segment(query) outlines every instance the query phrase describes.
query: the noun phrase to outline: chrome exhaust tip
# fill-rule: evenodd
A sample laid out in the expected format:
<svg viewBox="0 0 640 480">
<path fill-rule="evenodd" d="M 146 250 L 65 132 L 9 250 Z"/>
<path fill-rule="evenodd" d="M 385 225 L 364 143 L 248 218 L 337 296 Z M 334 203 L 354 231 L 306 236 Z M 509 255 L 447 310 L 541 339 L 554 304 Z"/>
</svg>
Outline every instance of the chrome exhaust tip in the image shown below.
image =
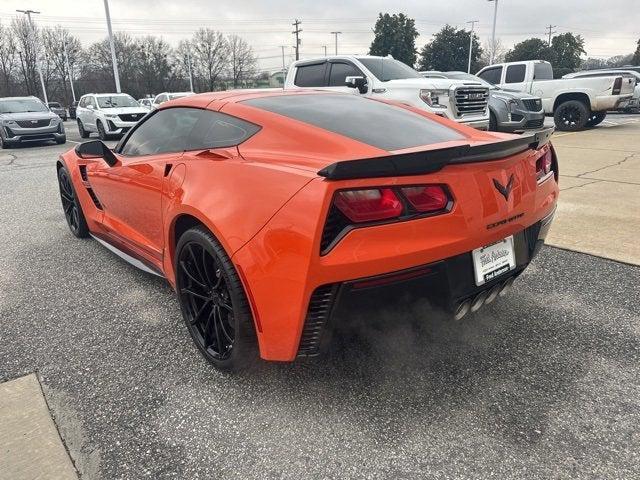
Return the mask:
<svg viewBox="0 0 640 480">
<path fill-rule="evenodd" d="M 500 290 L 499 294 L 500 296 L 504 296 L 507 294 L 511 287 L 514 281 L 514 277 L 511 277 L 505 281 Z"/>
<path fill-rule="evenodd" d="M 475 297 L 472 303 L 470 308 L 471 312 L 475 312 L 481 308 L 481 307 L 484 303 L 488 295 L 488 291 L 482 291 Z"/>
<path fill-rule="evenodd" d="M 500 292 L 502 287 L 500 284 L 496 284 L 495 286 L 491 288 L 487 297 L 485 300 L 485 304 L 489 304 L 493 302 L 496 299 Z"/>
<path fill-rule="evenodd" d="M 462 319 L 469 311 L 470 309 L 471 303 L 470 299 L 460 303 L 457 307 L 454 313 L 454 319 L 458 321 Z"/>
</svg>

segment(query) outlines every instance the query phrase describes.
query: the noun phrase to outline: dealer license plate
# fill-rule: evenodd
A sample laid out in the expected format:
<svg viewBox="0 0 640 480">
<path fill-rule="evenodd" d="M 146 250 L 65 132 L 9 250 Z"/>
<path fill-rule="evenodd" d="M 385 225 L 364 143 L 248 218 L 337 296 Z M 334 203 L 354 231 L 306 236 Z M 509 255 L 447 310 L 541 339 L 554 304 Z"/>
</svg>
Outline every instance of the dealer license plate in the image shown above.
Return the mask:
<svg viewBox="0 0 640 480">
<path fill-rule="evenodd" d="M 472 255 L 473 257 L 476 285 L 480 286 L 514 269 L 516 265 L 514 249 L 513 236 L 509 237 L 489 245 L 473 250 Z"/>
</svg>

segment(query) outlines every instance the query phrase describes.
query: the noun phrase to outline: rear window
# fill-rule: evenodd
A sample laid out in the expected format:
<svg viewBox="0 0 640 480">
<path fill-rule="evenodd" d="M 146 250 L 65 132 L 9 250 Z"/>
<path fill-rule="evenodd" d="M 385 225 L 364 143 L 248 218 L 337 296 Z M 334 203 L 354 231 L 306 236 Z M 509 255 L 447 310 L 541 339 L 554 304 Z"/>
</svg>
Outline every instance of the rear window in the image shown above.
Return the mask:
<svg viewBox="0 0 640 480">
<path fill-rule="evenodd" d="M 326 62 L 316 64 L 298 66 L 296 74 L 294 84 L 299 87 L 321 87 L 325 86 L 325 74 Z"/>
<path fill-rule="evenodd" d="M 454 130 L 405 109 L 395 106 L 349 94 L 328 94 L 326 95 L 293 95 L 271 96 L 247 100 L 242 103 L 307 123 L 331 132 L 339 134 L 375 147 L 390 151 L 448 141 L 460 140 L 465 138 Z"/>
<path fill-rule="evenodd" d="M 516 65 L 511 65 L 507 67 L 505 78 L 505 83 L 518 83 L 523 82 L 525 78 L 526 66 L 523 64 Z"/>
<path fill-rule="evenodd" d="M 553 70 L 551 64 L 547 63 L 534 63 L 534 80 L 548 80 L 553 79 Z"/>
</svg>

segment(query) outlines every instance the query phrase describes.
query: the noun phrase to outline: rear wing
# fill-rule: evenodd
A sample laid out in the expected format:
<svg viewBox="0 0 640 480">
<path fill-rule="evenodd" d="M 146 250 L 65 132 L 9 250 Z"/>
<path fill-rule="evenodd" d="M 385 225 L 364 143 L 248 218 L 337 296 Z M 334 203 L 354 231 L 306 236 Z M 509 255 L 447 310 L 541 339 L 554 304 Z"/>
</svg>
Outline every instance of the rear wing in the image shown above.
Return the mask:
<svg viewBox="0 0 640 480">
<path fill-rule="evenodd" d="M 516 138 L 474 146 L 464 145 L 420 152 L 392 155 L 363 159 L 342 161 L 336 162 L 318 171 L 318 175 L 331 180 L 339 180 L 396 176 L 405 176 L 432 173 L 437 171 L 450 164 L 470 163 L 484 161 L 497 160 L 520 153 L 529 149 L 538 149 L 548 143 L 555 128 L 550 127 L 533 133 L 523 134 Z"/>
</svg>

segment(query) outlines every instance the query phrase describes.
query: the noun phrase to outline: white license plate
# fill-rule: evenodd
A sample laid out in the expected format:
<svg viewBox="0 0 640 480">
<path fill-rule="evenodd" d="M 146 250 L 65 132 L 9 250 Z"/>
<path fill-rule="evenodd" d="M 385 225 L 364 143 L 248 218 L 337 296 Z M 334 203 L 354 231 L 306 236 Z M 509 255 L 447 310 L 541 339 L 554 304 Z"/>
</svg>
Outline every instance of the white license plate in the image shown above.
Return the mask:
<svg viewBox="0 0 640 480">
<path fill-rule="evenodd" d="M 513 236 L 509 237 L 489 245 L 476 249 L 472 253 L 475 273 L 476 285 L 479 286 L 496 278 L 501 275 L 514 269 L 516 265 L 514 249 Z"/>
</svg>

